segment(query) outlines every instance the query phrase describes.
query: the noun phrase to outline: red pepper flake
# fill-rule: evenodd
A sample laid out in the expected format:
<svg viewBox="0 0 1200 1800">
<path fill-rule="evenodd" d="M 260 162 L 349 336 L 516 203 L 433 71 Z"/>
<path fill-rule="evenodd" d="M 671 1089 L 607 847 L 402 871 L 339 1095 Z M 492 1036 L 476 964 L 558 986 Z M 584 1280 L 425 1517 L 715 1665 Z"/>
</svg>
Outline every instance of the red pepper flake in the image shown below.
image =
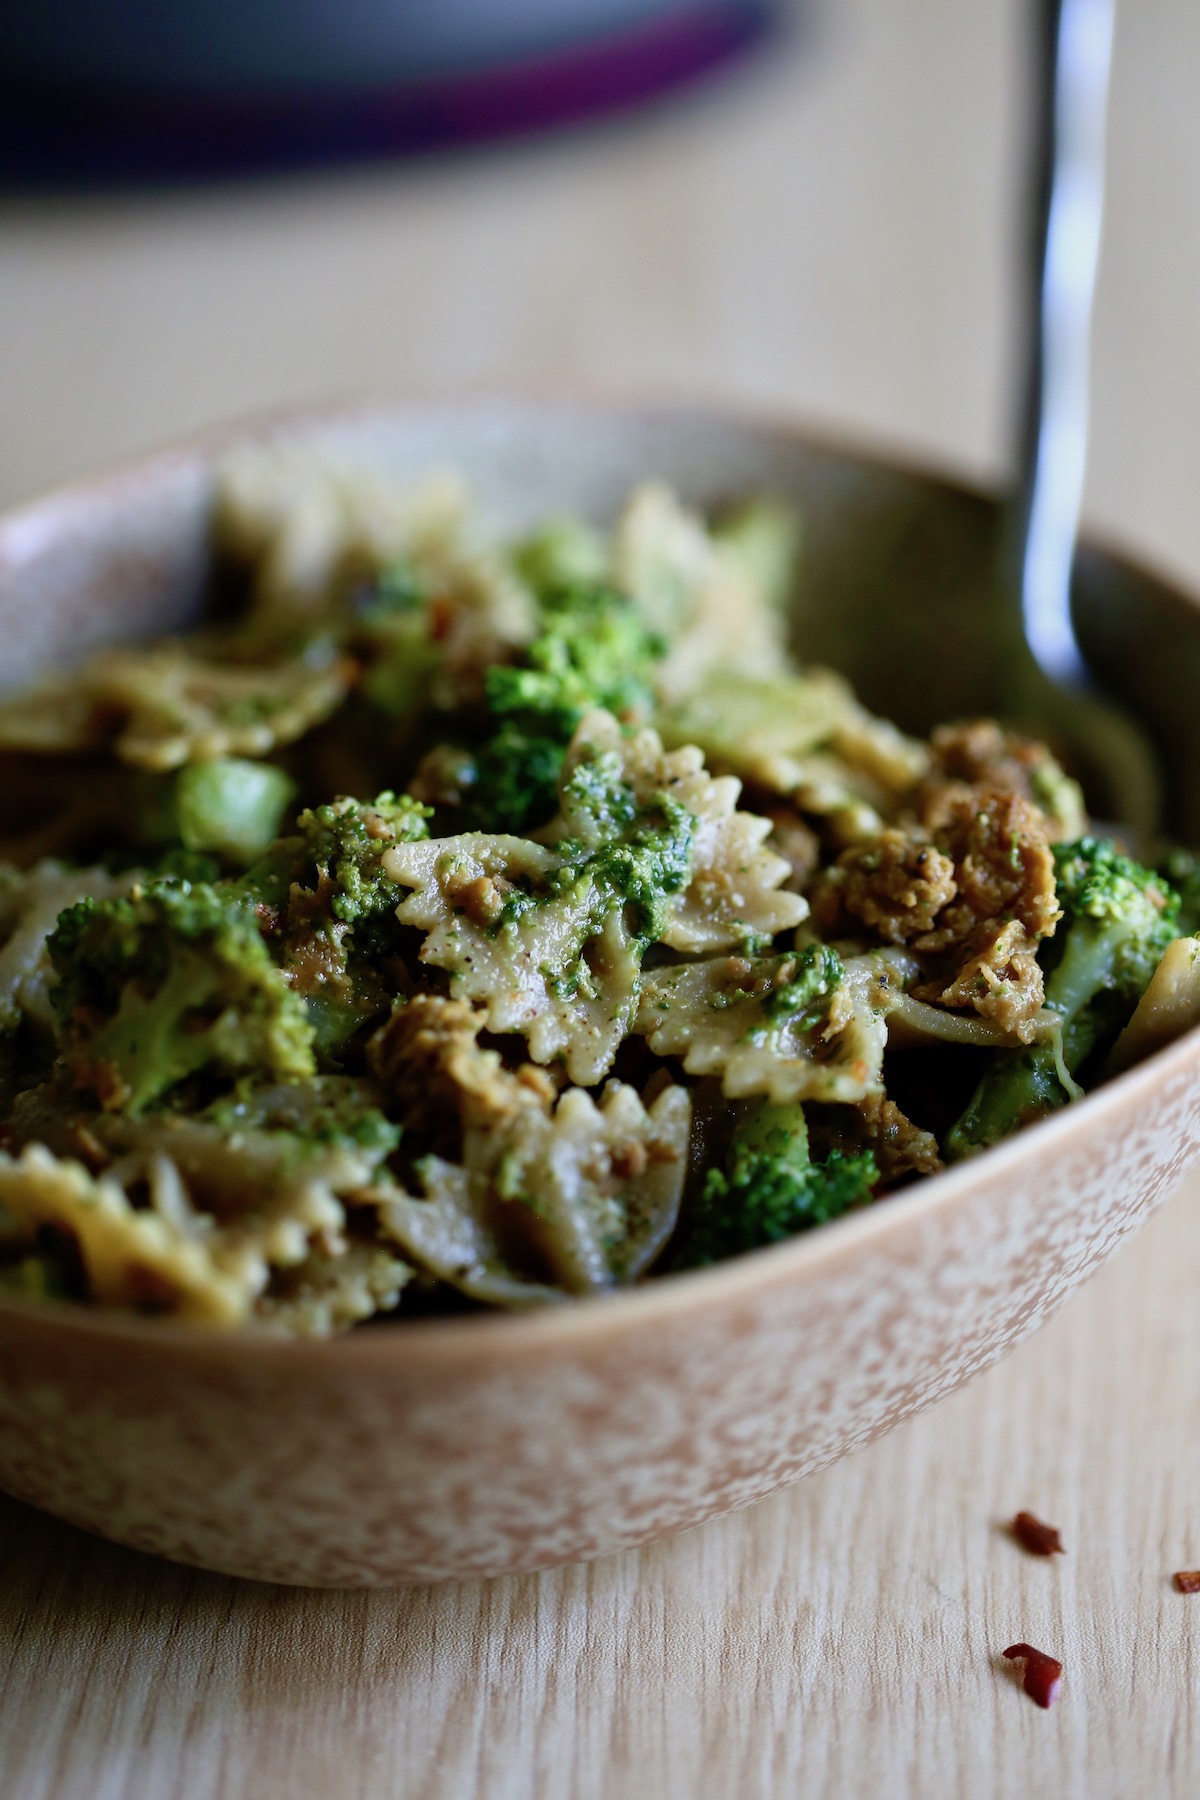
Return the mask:
<svg viewBox="0 0 1200 1800">
<path fill-rule="evenodd" d="M 1008 1660 L 1024 1662 L 1023 1690 L 1040 1706 L 1049 1709 L 1058 1697 L 1063 1671 L 1062 1662 L 1024 1643 L 1019 1643 L 1004 1649 L 1003 1656 Z"/>
<path fill-rule="evenodd" d="M 1200 1592 L 1200 1570 L 1175 1572 L 1174 1580 L 1177 1588 L 1181 1593 L 1190 1594 Z"/>
<path fill-rule="evenodd" d="M 1021 1545 L 1033 1555 L 1046 1557 L 1056 1553 L 1065 1553 L 1058 1530 L 1042 1522 L 1030 1512 L 1021 1511 L 1015 1516 L 1012 1527 L 1014 1534 Z"/>
</svg>

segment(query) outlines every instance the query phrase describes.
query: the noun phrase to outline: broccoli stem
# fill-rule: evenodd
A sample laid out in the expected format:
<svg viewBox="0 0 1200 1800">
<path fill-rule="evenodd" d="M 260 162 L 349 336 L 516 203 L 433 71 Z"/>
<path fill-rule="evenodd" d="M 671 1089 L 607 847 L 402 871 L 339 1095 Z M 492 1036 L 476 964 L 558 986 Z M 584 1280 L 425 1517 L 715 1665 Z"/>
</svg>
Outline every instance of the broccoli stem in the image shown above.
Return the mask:
<svg viewBox="0 0 1200 1800">
<path fill-rule="evenodd" d="M 1105 1040 L 1113 1040 L 1136 1006 L 1138 990 L 1118 981 L 1113 972 L 1131 942 L 1130 924 L 1123 915 L 1097 920 L 1084 915 L 1075 919 L 1067 931 L 1062 956 L 1046 983 L 1046 1008 L 1063 1018 L 1061 1062 L 1073 1077 Z M 1060 1073 L 1058 1048 L 1046 1041 L 1025 1049 L 996 1051 L 964 1113 L 950 1131 L 943 1150 L 949 1160 L 960 1160 L 999 1142 L 1025 1126 L 1064 1107 L 1078 1096 L 1067 1089 Z M 1144 987 L 1155 964 L 1149 959 L 1140 988 Z"/>
<path fill-rule="evenodd" d="M 187 766 L 178 777 L 174 796 L 180 840 L 188 851 L 214 851 L 236 864 L 248 865 L 264 853 L 276 836 L 286 810 L 295 795 L 295 785 L 287 773 L 273 764 L 234 758 L 220 758 Z"/>
<path fill-rule="evenodd" d="M 759 1098 L 741 1108 L 732 1135 L 725 1170 L 710 1170 L 670 1261 L 675 1270 L 697 1267 L 774 1243 L 829 1220 L 869 1200 L 879 1173 L 872 1153 L 849 1155 L 834 1150 L 823 1164 L 812 1160 L 805 1116 L 800 1102 L 777 1104 Z"/>
</svg>

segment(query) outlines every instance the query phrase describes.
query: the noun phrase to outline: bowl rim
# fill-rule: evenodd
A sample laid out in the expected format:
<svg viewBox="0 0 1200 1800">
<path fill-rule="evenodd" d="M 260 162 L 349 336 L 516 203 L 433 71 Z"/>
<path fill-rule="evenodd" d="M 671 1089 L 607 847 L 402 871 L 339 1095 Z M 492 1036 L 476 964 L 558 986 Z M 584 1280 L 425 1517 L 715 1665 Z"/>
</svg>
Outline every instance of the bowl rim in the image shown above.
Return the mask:
<svg viewBox="0 0 1200 1800">
<path fill-rule="evenodd" d="M 813 1270 L 960 1202 L 984 1171 L 997 1177 L 1028 1159 L 1036 1147 L 1086 1139 L 1104 1111 L 1132 1102 L 1200 1060 L 1200 1025 L 1083 1099 L 978 1156 L 808 1233 L 698 1270 L 655 1277 L 633 1287 L 524 1311 L 495 1311 L 379 1321 L 332 1338 L 291 1338 L 253 1329 L 219 1329 L 54 1299 L 28 1299 L 0 1292 L 0 1319 L 68 1336 L 115 1341 L 132 1349 L 143 1346 L 207 1362 L 306 1363 L 315 1360 L 344 1372 L 361 1362 L 407 1355 L 419 1362 L 479 1362 L 478 1351 L 496 1345 L 510 1355 L 542 1358 L 547 1351 L 654 1325 L 670 1326 L 684 1313 L 749 1303 L 761 1292 L 789 1286 Z M 424 414 L 493 414 L 508 409 L 568 417 L 573 414 L 631 421 L 707 421 L 917 479 L 957 497 L 995 506 L 995 494 L 902 450 L 879 447 L 750 402 L 647 395 L 644 385 L 628 398 L 609 389 L 553 383 L 368 397 L 253 413 L 57 485 L 0 514 L 0 567 L 15 565 L 80 514 L 119 504 L 126 492 L 176 471 L 203 470 L 219 454 L 239 444 Z M 1151 560 L 1088 528 L 1081 542 L 1158 583 L 1189 605 L 1196 605 L 1171 574 L 1158 572 Z"/>
</svg>

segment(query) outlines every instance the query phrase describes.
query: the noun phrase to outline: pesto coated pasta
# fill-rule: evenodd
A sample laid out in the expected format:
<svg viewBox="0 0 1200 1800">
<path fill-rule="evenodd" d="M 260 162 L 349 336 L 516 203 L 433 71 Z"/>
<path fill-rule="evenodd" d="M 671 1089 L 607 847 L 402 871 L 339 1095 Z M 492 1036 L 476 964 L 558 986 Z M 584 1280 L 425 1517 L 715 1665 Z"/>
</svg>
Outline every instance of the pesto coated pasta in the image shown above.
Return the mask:
<svg viewBox="0 0 1200 1800">
<path fill-rule="evenodd" d="M 873 1203 L 1063 1106 L 1189 1024 L 1200 1010 L 1200 879 L 1189 855 L 1146 869 L 1090 830 L 1079 790 L 1046 749 L 986 719 L 947 724 L 919 742 L 863 709 L 840 676 L 792 660 L 788 602 L 804 571 L 800 522 L 770 497 L 702 517 L 657 483 L 638 488 L 611 526 L 554 518 L 519 543 L 480 542 L 462 484 L 437 476 L 412 490 L 291 448 L 250 448 L 219 470 L 213 501 L 211 606 L 188 637 L 110 648 L 0 708 L 0 1288 L 218 1326 L 321 1336 L 394 1314 L 562 1303 L 764 1247 Z"/>
</svg>

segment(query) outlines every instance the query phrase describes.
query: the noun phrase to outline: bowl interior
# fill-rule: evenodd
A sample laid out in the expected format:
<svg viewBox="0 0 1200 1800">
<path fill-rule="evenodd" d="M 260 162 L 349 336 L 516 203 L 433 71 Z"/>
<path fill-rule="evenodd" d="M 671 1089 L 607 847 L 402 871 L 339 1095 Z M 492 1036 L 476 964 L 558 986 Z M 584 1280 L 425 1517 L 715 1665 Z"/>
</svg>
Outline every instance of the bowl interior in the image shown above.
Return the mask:
<svg viewBox="0 0 1200 1800">
<path fill-rule="evenodd" d="M 771 489 L 799 503 L 804 521 L 802 568 L 794 615 L 794 642 L 803 659 L 837 667 L 853 681 L 865 703 L 911 730 L 925 731 L 940 720 L 996 710 L 996 663 L 978 623 L 991 591 L 1000 515 L 997 502 L 926 474 L 809 441 L 797 433 L 694 408 L 639 410 L 509 400 L 445 405 L 410 405 L 308 417 L 259 428 L 254 434 L 310 441 L 330 455 L 384 469 L 403 482 L 442 466 L 460 469 L 478 497 L 481 529 L 505 534 L 557 511 L 578 510 L 600 521 L 611 518 L 634 481 L 653 476 L 671 482 L 689 501 L 711 505 L 755 489 Z M 6 648 L 0 684 L 18 686 L 46 665 L 108 639 L 178 627 L 201 605 L 206 569 L 206 519 L 213 457 L 229 439 L 215 439 L 35 505 L 0 529 L 0 627 Z M 1167 782 L 1169 826 L 1182 839 L 1200 841 L 1200 792 L 1190 778 L 1200 761 L 1200 610 L 1164 583 L 1099 549 L 1085 548 L 1078 561 L 1075 604 L 1081 639 L 1099 677 L 1148 727 L 1159 746 Z"/>
<path fill-rule="evenodd" d="M 639 410 L 501 400 L 370 409 L 311 416 L 225 434 L 49 497 L 0 523 L 0 687 L 16 686 L 104 641 L 178 628 L 202 607 L 208 575 L 208 519 L 214 461 L 231 442 L 254 436 L 307 442 L 325 453 L 412 481 L 441 466 L 461 470 L 478 497 L 482 530 L 512 533 L 562 509 L 610 520 L 635 482 L 651 475 L 669 481 L 691 502 L 707 506 L 764 488 L 797 501 L 804 518 L 802 570 L 794 617 L 795 645 L 803 658 L 843 670 L 867 703 L 912 730 L 926 730 L 941 719 L 987 710 L 992 702 L 991 670 L 971 626 L 991 584 L 1000 519 L 998 503 L 935 477 L 807 440 L 795 432 L 696 409 Z M 1170 783 L 1171 827 L 1179 837 L 1200 842 L 1200 796 L 1190 778 L 1200 761 L 1200 609 L 1166 584 L 1100 549 L 1088 548 L 1079 558 L 1076 605 L 1081 634 L 1098 671 L 1156 733 Z M 968 1181 L 959 1170 L 859 1226 L 874 1231 Z M 851 1222 L 788 1247 L 784 1259 L 816 1257 L 857 1227 Z M 710 1278 L 737 1285 L 737 1271 L 729 1266 Z M 1005 1147 L 988 1158 L 1023 1155 L 1024 1144 Z M 110 1322 L 112 1330 L 138 1330 L 137 1321 Z M 1070 1130 L 1065 1117 L 1044 1129 Z"/>
</svg>

